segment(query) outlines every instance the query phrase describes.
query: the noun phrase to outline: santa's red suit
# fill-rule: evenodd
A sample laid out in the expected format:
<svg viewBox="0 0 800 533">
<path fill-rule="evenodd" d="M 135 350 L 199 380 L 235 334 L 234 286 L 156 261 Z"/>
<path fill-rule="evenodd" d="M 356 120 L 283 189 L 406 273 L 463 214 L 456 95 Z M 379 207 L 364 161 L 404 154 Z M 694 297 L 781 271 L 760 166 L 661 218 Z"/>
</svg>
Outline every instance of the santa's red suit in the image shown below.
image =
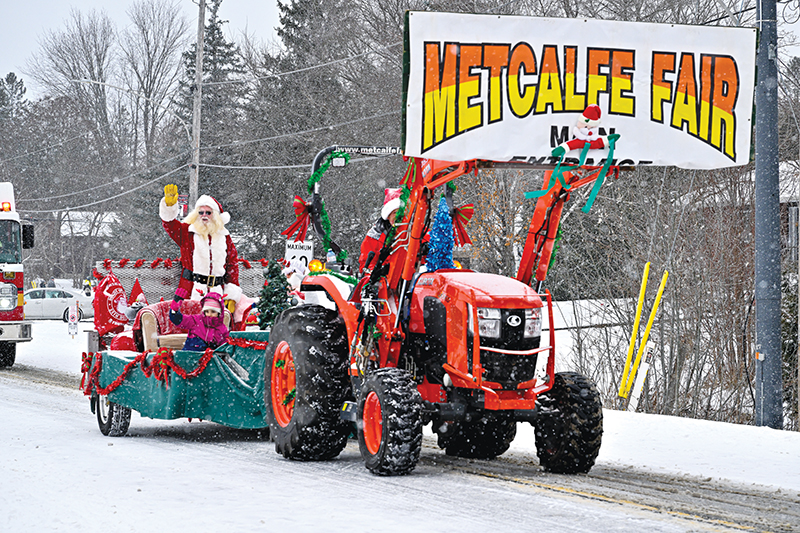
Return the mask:
<svg viewBox="0 0 800 533">
<path fill-rule="evenodd" d="M 199 235 L 194 226 L 177 220 L 180 209 L 179 203 L 168 207 L 163 197 L 158 208 L 163 226 L 169 236 L 180 246 L 182 271 L 179 287 L 186 289 L 191 294 L 191 298 L 199 300 L 203 295 L 210 291 L 221 293 L 228 299 L 238 303 L 243 293 L 239 285 L 238 255 L 228 231 L 224 228 L 207 236 Z M 218 202 L 209 196 L 203 195 L 196 201 L 195 210 L 202 205 L 210 207 L 225 225 L 230 219 L 229 213 L 223 212 Z"/>
</svg>

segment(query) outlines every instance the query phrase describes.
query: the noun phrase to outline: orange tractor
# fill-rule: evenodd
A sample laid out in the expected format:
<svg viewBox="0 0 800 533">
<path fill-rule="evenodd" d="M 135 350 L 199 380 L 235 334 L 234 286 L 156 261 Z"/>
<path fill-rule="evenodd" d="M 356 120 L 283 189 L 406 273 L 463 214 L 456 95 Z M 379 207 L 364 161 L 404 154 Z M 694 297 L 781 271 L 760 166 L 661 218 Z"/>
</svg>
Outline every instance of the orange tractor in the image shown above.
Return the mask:
<svg viewBox="0 0 800 533">
<path fill-rule="evenodd" d="M 377 475 L 402 475 L 414 470 L 420 455 L 423 426 L 430 423 L 447 455 L 471 458 L 493 458 L 506 452 L 515 436 L 517 422 L 530 422 L 535 428 L 537 455 L 544 470 L 561 473 L 585 473 L 593 466 L 602 442 L 602 405 L 594 383 L 578 373 L 555 373 L 555 340 L 551 297 L 539 292 L 546 274 L 564 204 L 577 187 L 600 181 L 617 169 L 581 167 L 569 172 L 545 173 L 545 190 L 539 192 L 517 278 L 457 269 L 425 270 L 426 238 L 439 193 L 451 194 L 446 184 L 480 168 L 502 164 L 474 160 L 455 163 L 411 158 L 403 182 L 405 208 L 378 255 L 375 268 L 354 287 L 343 288 L 342 277 L 322 272 L 304 277 L 300 290 L 324 305 L 304 305 L 285 310 L 272 326 L 265 365 L 265 396 L 271 433 L 277 452 L 296 460 L 326 460 L 339 455 L 354 428 L 367 469 Z M 317 181 L 307 212 L 319 233 L 321 200 Z M 549 336 L 541 343 L 543 305 L 548 307 Z M 322 158 L 336 149 L 332 147 L 318 154 L 315 171 Z"/>
</svg>

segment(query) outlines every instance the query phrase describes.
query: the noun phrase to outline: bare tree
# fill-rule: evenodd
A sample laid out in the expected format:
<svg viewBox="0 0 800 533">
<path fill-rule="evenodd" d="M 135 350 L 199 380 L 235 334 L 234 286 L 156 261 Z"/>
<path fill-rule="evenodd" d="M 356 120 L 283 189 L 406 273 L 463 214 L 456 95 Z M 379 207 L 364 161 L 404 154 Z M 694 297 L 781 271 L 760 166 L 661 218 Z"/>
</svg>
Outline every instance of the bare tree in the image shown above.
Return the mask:
<svg viewBox="0 0 800 533">
<path fill-rule="evenodd" d="M 49 31 L 40 41 L 41 51 L 33 56 L 26 67 L 30 77 L 38 82 L 52 97 L 64 96 L 85 114 L 87 126 L 93 132 L 98 150 L 108 162 L 117 157 L 110 110 L 115 107 L 109 101 L 106 85 L 113 77 L 115 66 L 114 47 L 116 32 L 110 18 L 103 12 L 92 11 L 87 15 L 73 9 L 64 29 L 59 31 Z M 91 83 L 79 83 L 80 79 Z"/>
<path fill-rule="evenodd" d="M 131 90 L 135 131 L 133 166 L 137 166 L 137 153 L 139 149 L 139 134 L 143 145 L 145 165 L 152 165 L 162 123 L 169 117 L 170 94 L 176 89 L 182 70 L 181 54 L 187 45 L 188 22 L 182 17 L 180 8 L 177 3 L 165 3 L 160 0 L 140 0 L 127 10 L 132 23 L 122 34 L 120 42 L 123 73 L 126 85 Z"/>
</svg>

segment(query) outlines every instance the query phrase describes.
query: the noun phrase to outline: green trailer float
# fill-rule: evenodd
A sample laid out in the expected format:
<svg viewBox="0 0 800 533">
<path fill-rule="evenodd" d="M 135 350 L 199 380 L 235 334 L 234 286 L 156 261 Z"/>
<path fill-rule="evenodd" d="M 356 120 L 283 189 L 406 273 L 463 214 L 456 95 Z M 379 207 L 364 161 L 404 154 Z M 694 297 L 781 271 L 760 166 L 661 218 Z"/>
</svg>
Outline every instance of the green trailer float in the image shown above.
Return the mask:
<svg viewBox="0 0 800 533">
<path fill-rule="evenodd" d="M 264 373 L 265 355 L 269 334 L 265 331 L 235 331 L 230 334 L 229 342 L 212 351 L 198 352 L 161 348 L 155 351 L 108 350 L 88 353 L 84 356 L 82 389 L 91 399 L 91 409 L 96 414 L 100 431 L 107 436 L 124 436 L 130 425 L 132 410 L 145 417 L 164 420 L 184 418 L 210 421 L 229 427 L 245 429 L 259 429 L 268 427 L 264 394 Z"/>
</svg>

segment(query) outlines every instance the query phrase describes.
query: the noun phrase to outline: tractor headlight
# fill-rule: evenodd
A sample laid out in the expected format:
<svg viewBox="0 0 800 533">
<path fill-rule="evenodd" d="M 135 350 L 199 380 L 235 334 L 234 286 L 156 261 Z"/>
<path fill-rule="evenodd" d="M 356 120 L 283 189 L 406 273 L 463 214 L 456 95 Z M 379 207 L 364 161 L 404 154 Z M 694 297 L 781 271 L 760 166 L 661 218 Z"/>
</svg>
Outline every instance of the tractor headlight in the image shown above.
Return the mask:
<svg viewBox="0 0 800 533">
<path fill-rule="evenodd" d="M 541 309 L 525 309 L 525 321 L 524 336 L 525 338 L 540 337 L 542 329 Z"/>
<path fill-rule="evenodd" d="M 500 309 L 490 308 L 477 308 L 478 324 L 478 333 L 481 338 L 499 338 L 501 331 L 500 322 L 501 324 L 501 313 Z"/>
</svg>

